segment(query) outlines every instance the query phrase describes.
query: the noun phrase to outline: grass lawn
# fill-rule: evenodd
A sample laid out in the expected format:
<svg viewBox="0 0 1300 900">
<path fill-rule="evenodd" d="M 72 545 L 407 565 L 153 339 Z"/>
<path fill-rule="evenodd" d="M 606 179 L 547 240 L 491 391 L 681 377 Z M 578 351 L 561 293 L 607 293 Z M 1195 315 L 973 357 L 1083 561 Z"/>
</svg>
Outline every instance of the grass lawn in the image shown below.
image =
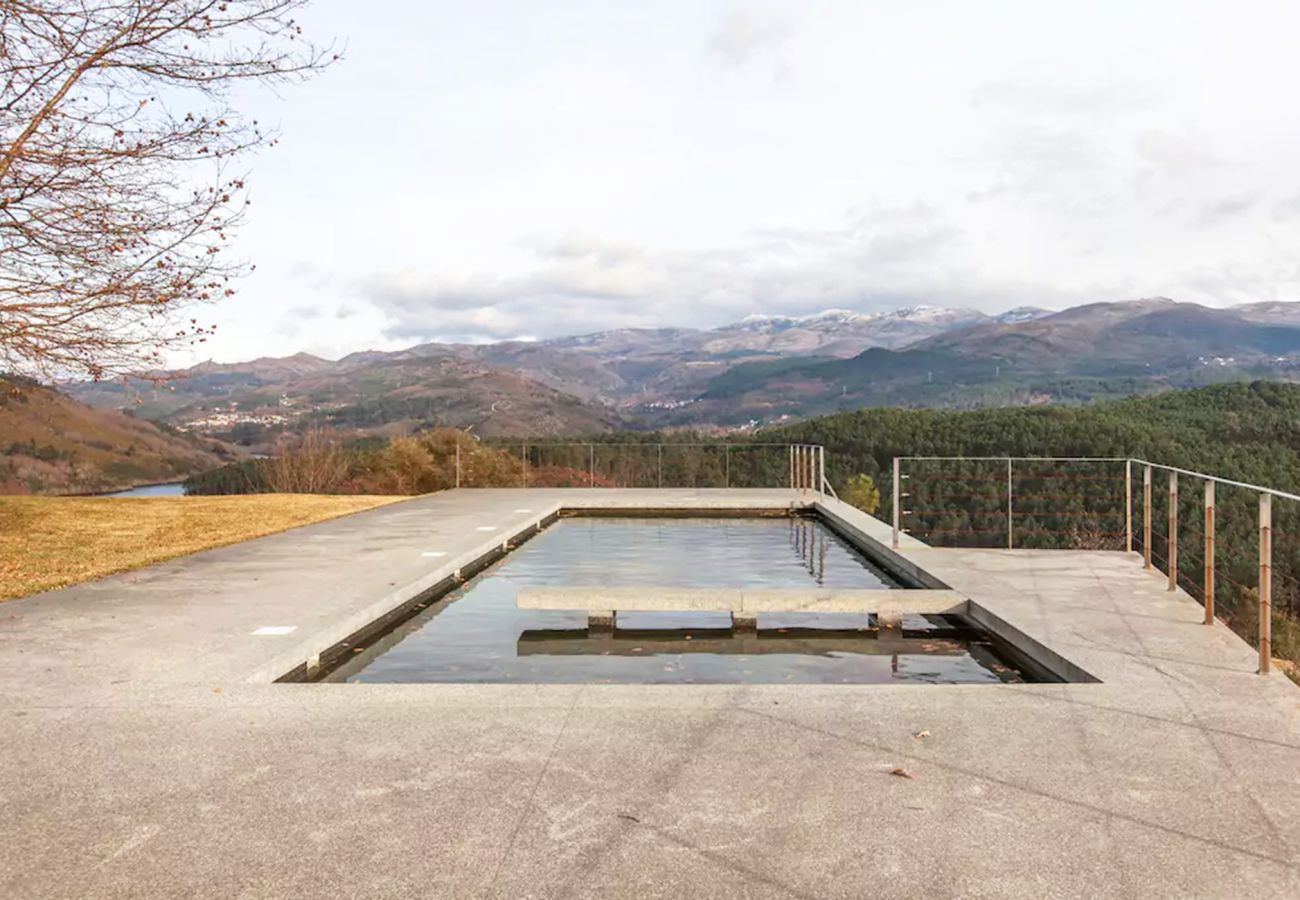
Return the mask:
<svg viewBox="0 0 1300 900">
<path fill-rule="evenodd" d="M 399 496 L 338 496 L 267 494 L 262 495 L 147 498 L 0 497 L 0 602 L 137 568 L 203 550 L 226 545 L 406 499 Z"/>
</svg>

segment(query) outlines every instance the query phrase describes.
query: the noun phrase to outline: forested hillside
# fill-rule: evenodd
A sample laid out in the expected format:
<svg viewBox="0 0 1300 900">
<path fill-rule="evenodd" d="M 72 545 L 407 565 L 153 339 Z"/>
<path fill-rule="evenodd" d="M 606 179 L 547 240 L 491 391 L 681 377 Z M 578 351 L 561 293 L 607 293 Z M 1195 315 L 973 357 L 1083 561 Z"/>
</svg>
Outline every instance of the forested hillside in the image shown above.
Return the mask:
<svg viewBox="0 0 1300 900">
<path fill-rule="evenodd" d="M 211 439 L 202 440 L 115 410 L 95 409 L 33 382 L 10 375 L 0 377 L 0 494 L 50 493 L 57 494 L 109 491 L 146 483 L 175 481 L 239 458 L 234 449 Z"/>
<path fill-rule="evenodd" d="M 889 470 L 893 456 L 971 455 L 1138 457 L 1300 493 L 1300 385 L 1258 382 L 1227 384 L 1079 407 L 1013 407 L 967 411 L 868 409 L 822 417 L 762 432 L 764 440 L 818 443 L 827 447 L 827 468 L 833 482 L 859 471 L 875 475 Z"/>
</svg>

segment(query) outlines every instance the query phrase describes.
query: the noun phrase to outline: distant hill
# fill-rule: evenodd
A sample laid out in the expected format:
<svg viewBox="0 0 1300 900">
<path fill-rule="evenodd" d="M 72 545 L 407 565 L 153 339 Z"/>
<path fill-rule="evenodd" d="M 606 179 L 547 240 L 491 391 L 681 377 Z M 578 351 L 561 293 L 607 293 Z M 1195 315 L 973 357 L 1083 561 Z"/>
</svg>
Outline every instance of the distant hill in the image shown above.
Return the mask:
<svg viewBox="0 0 1300 900">
<path fill-rule="evenodd" d="M 1219 310 L 1160 298 L 1133 302 L 1088 304 L 1058 313 L 980 322 L 950 329 L 898 350 L 871 348 L 849 359 L 791 357 L 738 364 L 711 380 L 690 403 L 674 407 L 654 419 L 656 425 L 767 422 L 871 406 L 900 406 L 960 408 L 1087 402 L 1230 381 L 1300 378 L 1300 304 L 1260 304 Z"/>
<path fill-rule="evenodd" d="M 1144 374 L 1154 369 L 1163 373 L 1213 364 L 1271 364 L 1300 352 L 1300 310 L 1274 305 L 1269 310 L 1256 307 L 1216 309 L 1161 298 L 1131 302 L 1089 304 L 1025 322 L 989 324 L 951 331 L 920 342 L 915 347 L 1003 361 L 1026 369 L 1091 375 Z"/>
<path fill-rule="evenodd" d="M 878 405 L 967 407 L 1085 402 L 1228 381 L 1300 378 L 1300 303 L 1255 303 L 1220 309 L 1156 298 L 1117 303 L 1094 303 L 1056 312 L 1029 305 L 991 316 L 969 309 L 915 306 L 882 313 L 830 310 L 807 316 L 753 316 L 715 329 L 629 328 L 541 341 L 514 341 L 477 345 L 428 343 L 393 352 L 360 351 L 333 362 L 305 354 L 233 364 L 206 363 L 188 370 L 162 388 L 137 384 L 130 399 L 121 385 L 69 385 L 74 396 L 100 407 L 134 405 L 140 415 L 265 450 L 277 432 L 321 423 L 379 437 L 436 426 L 462 427 L 488 437 L 505 434 L 549 437 L 611 429 L 760 426 L 832 411 Z"/>
<path fill-rule="evenodd" d="M 239 458 L 234 448 L 176 433 L 117 411 L 91 408 L 58 392 L 23 379 L 2 376 L 0 380 L 0 493 L 87 493 L 122 489 L 141 484 L 175 481 Z"/>
<path fill-rule="evenodd" d="M 485 436 L 519 433 L 545 437 L 633 427 L 656 420 L 655 411 L 694 399 L 717 377 L 737 365 L 813 351 L 829 357 L 850 357 L 867 347 L 894 346 L 957 327 L 998 320 L 977 311 L 919 306 L 875 315 L 836 310 L 800 317 L 753 317 L 711 330 L 676 328 L 621 329 L 537 342 L 514 341 L 480 345 L 430 343 L 392 352 L 365 351 L 332 361 L 305 354 L 230 364 L 205 363 L 170 376 L 165 384 L 72 384 L 65 387 L 80 400 L 102 407 L 133 406 L 140 415 L 266 451 L 277 432 L 320 423 L 359 434 L 385 436 L 436 426 L 461 427 Z M 1026 307 L 1008 314 L 1018 321 L 1048 312 Z"/>
<path fill-rule="evenodd" d="M 348 437 L 386 437 L 438 426 L 458 427 L 483 436 L 522 433 L 549 437 L 618 429 L 627 424 L 611 406 L 587 402 L 517 372 L 448 354 L 429 351 L 371 355 L 331 362 L 304 355 L 283 360 L 259 360 L 242 364 L 203 364 L 160 386 L 148 384 L 99 384 L 73 387 L 75 394 L 99 405 L 125 404 L 135 396 L 141 411 L 187 431 L 213 436 L 259 451 L 270 451 L 279 433 L 323 426 Z"/>
</svg>

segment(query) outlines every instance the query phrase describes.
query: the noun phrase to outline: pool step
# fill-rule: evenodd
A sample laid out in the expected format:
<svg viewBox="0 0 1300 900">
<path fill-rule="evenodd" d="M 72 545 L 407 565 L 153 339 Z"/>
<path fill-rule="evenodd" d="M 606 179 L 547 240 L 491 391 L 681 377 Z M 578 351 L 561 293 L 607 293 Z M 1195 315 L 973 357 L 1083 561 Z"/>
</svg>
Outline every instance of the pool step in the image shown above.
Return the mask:
<svg viewBox="0 0 1300 900">
<path fill-rule="evenodd" d="M 897 625 L 903 615 L 961 615 L 967 612 L 967 599 L 954 590 L 909 590 L 739 589 L 702 589 L 671 587 L 574 587 L 527 588 L 517 593 L 517 607 L 526 609 L 586 611 L 590 628 L 612 628 L 618 612 L 686 612 L 691 611 L 730 612 L 735 628 L 754 629 L 758 613 L 842 613 L 875 614 L 882 625 Z"/>
</svg>

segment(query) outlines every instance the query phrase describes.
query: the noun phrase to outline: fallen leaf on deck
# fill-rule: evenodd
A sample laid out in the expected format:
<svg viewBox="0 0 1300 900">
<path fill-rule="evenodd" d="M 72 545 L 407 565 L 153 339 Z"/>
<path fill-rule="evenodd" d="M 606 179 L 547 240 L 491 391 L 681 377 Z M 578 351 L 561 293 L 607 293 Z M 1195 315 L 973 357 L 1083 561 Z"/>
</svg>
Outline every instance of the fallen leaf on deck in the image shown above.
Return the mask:
<svg viewBox="0 0 1300 900">
<path fill-rule="evenodd" d="M 905 769 L 900 767 L 895 767 L 889 774 L 909 779 L 913 778 L 912 774 Z"/>
<path fill-rule="evenodd" d="M 930 736 L 930 732 L 927 730 L 922 730 L 912 735 L 917 739 L 922 739 L 926 738 Z"/>
</svg>

